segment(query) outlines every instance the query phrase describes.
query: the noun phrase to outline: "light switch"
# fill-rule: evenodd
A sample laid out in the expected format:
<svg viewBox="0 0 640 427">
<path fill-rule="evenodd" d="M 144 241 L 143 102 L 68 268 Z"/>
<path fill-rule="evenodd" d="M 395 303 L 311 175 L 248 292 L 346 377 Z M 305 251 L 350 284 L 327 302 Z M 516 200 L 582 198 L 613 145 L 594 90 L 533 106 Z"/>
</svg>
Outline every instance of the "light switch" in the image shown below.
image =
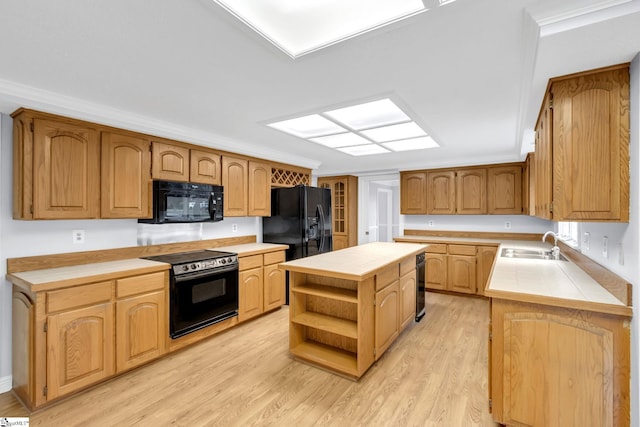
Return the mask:
<svg viewBox="0 0 640 427">
<path fill-rule="evenodd" d="M 602 250 L 604 258 L 608 258 L 608 236 L 604 236 L 603 239 L 603 248 Z"/>
<path fill-rule="evenodd" d="M 584 250 L 589 251 L 590 247 L 590 234 L 589 232 L 585 232 L 584 231 L 583 236 L 582 246 Z"/>
</svg>

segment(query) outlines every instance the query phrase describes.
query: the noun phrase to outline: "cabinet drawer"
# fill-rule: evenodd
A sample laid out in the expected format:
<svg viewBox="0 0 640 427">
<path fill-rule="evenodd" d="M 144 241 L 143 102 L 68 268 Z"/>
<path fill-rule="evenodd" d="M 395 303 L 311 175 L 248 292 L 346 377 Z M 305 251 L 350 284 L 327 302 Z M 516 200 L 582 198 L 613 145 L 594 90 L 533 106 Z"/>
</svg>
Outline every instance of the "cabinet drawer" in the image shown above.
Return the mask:
<svg viewBox="0 0 640 427">
<path fill-rule="evenodd" d="M 268 265 L 283 262 L 285 261 L 285 252 L 284 251 L 280 251 L 276 252 L 264 253 L 264 265 Z"/>
<path fill-rule="evenodd" d="M 448 253 L 452 255 L 464 255 L 475 256 L 476 254 L 476 246 L 468 245 L 448 245 Z"/>
<path fill-rule="evenodd" d="M 46 307 L 47 313 L 50 313 L 109 301 L 111 301 L 113 281 L 108 281 L 53 291 L 47 292 L 46 297 Z"/>
<path fill-rule="evenodd" d="M 151 291 L 158 290 L 163 290 L 165 286 L 165 273 L 163 272 L 149 274 L 120 279 L 116 280 L 116 292 L 117 298 L 120 298 Z"/>
<path fill-rule="evenodd" d="M 416 268 L 416 260 L 414 256 L 408 258 L 401 262 L 400 267 L 400 275 L 401 277 L 410 272 Z"/>
<path fill-rule="evenodd" d="M 395 264 L 383 270 L 376 275 L 376 291 L 378 291 L 393 283 L 395 281 L 399 279 L 399 264 Z"/>
<path fill-rule="evenodd" d="M 243 257 L 239 257 L 239 270 L 241 271 L 258 267 L 262 267 L 263 263 L 263 255 L 263 254 Z"/>
<path fill-rule="evenodd" d="M 427 248 L 426 251 L 428 253 L 435 253 L 446 254 L 447 252 L 447 245 L 445 244 L 433 244 L 429 243 Z"/>
</svg>

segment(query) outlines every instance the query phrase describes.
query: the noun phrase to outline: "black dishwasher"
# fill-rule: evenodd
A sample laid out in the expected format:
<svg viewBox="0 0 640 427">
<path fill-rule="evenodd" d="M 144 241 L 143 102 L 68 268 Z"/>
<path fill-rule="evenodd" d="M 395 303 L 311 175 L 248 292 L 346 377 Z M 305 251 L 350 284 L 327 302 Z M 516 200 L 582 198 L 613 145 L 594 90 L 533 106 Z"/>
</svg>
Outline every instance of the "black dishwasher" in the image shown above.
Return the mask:
<svg viewBox="0 0 640 427">
<path fill-rule="evenodd" d="M 425 252 L 416 255 L 416 314 L 415 321 L 419 322 L 425 314 L 425 287 L 426 273 Z"/>
</svg>

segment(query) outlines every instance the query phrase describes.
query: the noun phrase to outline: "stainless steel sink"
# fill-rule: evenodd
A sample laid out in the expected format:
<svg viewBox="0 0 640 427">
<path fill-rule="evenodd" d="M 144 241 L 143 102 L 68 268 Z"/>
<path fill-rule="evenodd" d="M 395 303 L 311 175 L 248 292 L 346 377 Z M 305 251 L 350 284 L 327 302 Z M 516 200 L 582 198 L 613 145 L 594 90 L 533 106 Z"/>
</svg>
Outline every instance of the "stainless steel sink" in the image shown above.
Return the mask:
<svg viewBox="0 0 640 427">
<path fill-rule="evenodd" d="M 559 254 L 559 259 L 555 259 L 551 251 L 539 249 L 540 250 L 531 249 L 509 248 L 503 248 L 501 254 L 502 257 L 524 259 L 556 260 L 567 261 L 567 259 L 561 254 Z"/>
</svg>

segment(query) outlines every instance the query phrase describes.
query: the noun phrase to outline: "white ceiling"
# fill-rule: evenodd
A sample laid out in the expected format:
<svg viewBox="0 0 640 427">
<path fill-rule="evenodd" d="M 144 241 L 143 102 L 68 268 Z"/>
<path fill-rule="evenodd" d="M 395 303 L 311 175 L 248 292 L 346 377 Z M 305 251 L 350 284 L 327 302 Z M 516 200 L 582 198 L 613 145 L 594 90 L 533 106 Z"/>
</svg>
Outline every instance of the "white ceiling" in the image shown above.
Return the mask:
<svg viewBox="0 0 640 427">
<path fill-rule="evenodd" d="M 383 173 L 410 169 L 523 160 L 534 124 L 549 77 L 630 61 L 640 50 L 640 0 L 460 0 L 296 59 L 288 57 L 211 0 L 109 0 L 67 0 L 63 3 L 40 0 L 1 0 L 0 9 L 0 112 L 9 113 L 21 106 L 25 106 L 315 169 L 315 175 Z M 359 157 L 353 157 L 270 129 L 265 123 L 382 97 L 390 97 L 416 120 L 442 147 L 435 149 Z"/>
</svg>

